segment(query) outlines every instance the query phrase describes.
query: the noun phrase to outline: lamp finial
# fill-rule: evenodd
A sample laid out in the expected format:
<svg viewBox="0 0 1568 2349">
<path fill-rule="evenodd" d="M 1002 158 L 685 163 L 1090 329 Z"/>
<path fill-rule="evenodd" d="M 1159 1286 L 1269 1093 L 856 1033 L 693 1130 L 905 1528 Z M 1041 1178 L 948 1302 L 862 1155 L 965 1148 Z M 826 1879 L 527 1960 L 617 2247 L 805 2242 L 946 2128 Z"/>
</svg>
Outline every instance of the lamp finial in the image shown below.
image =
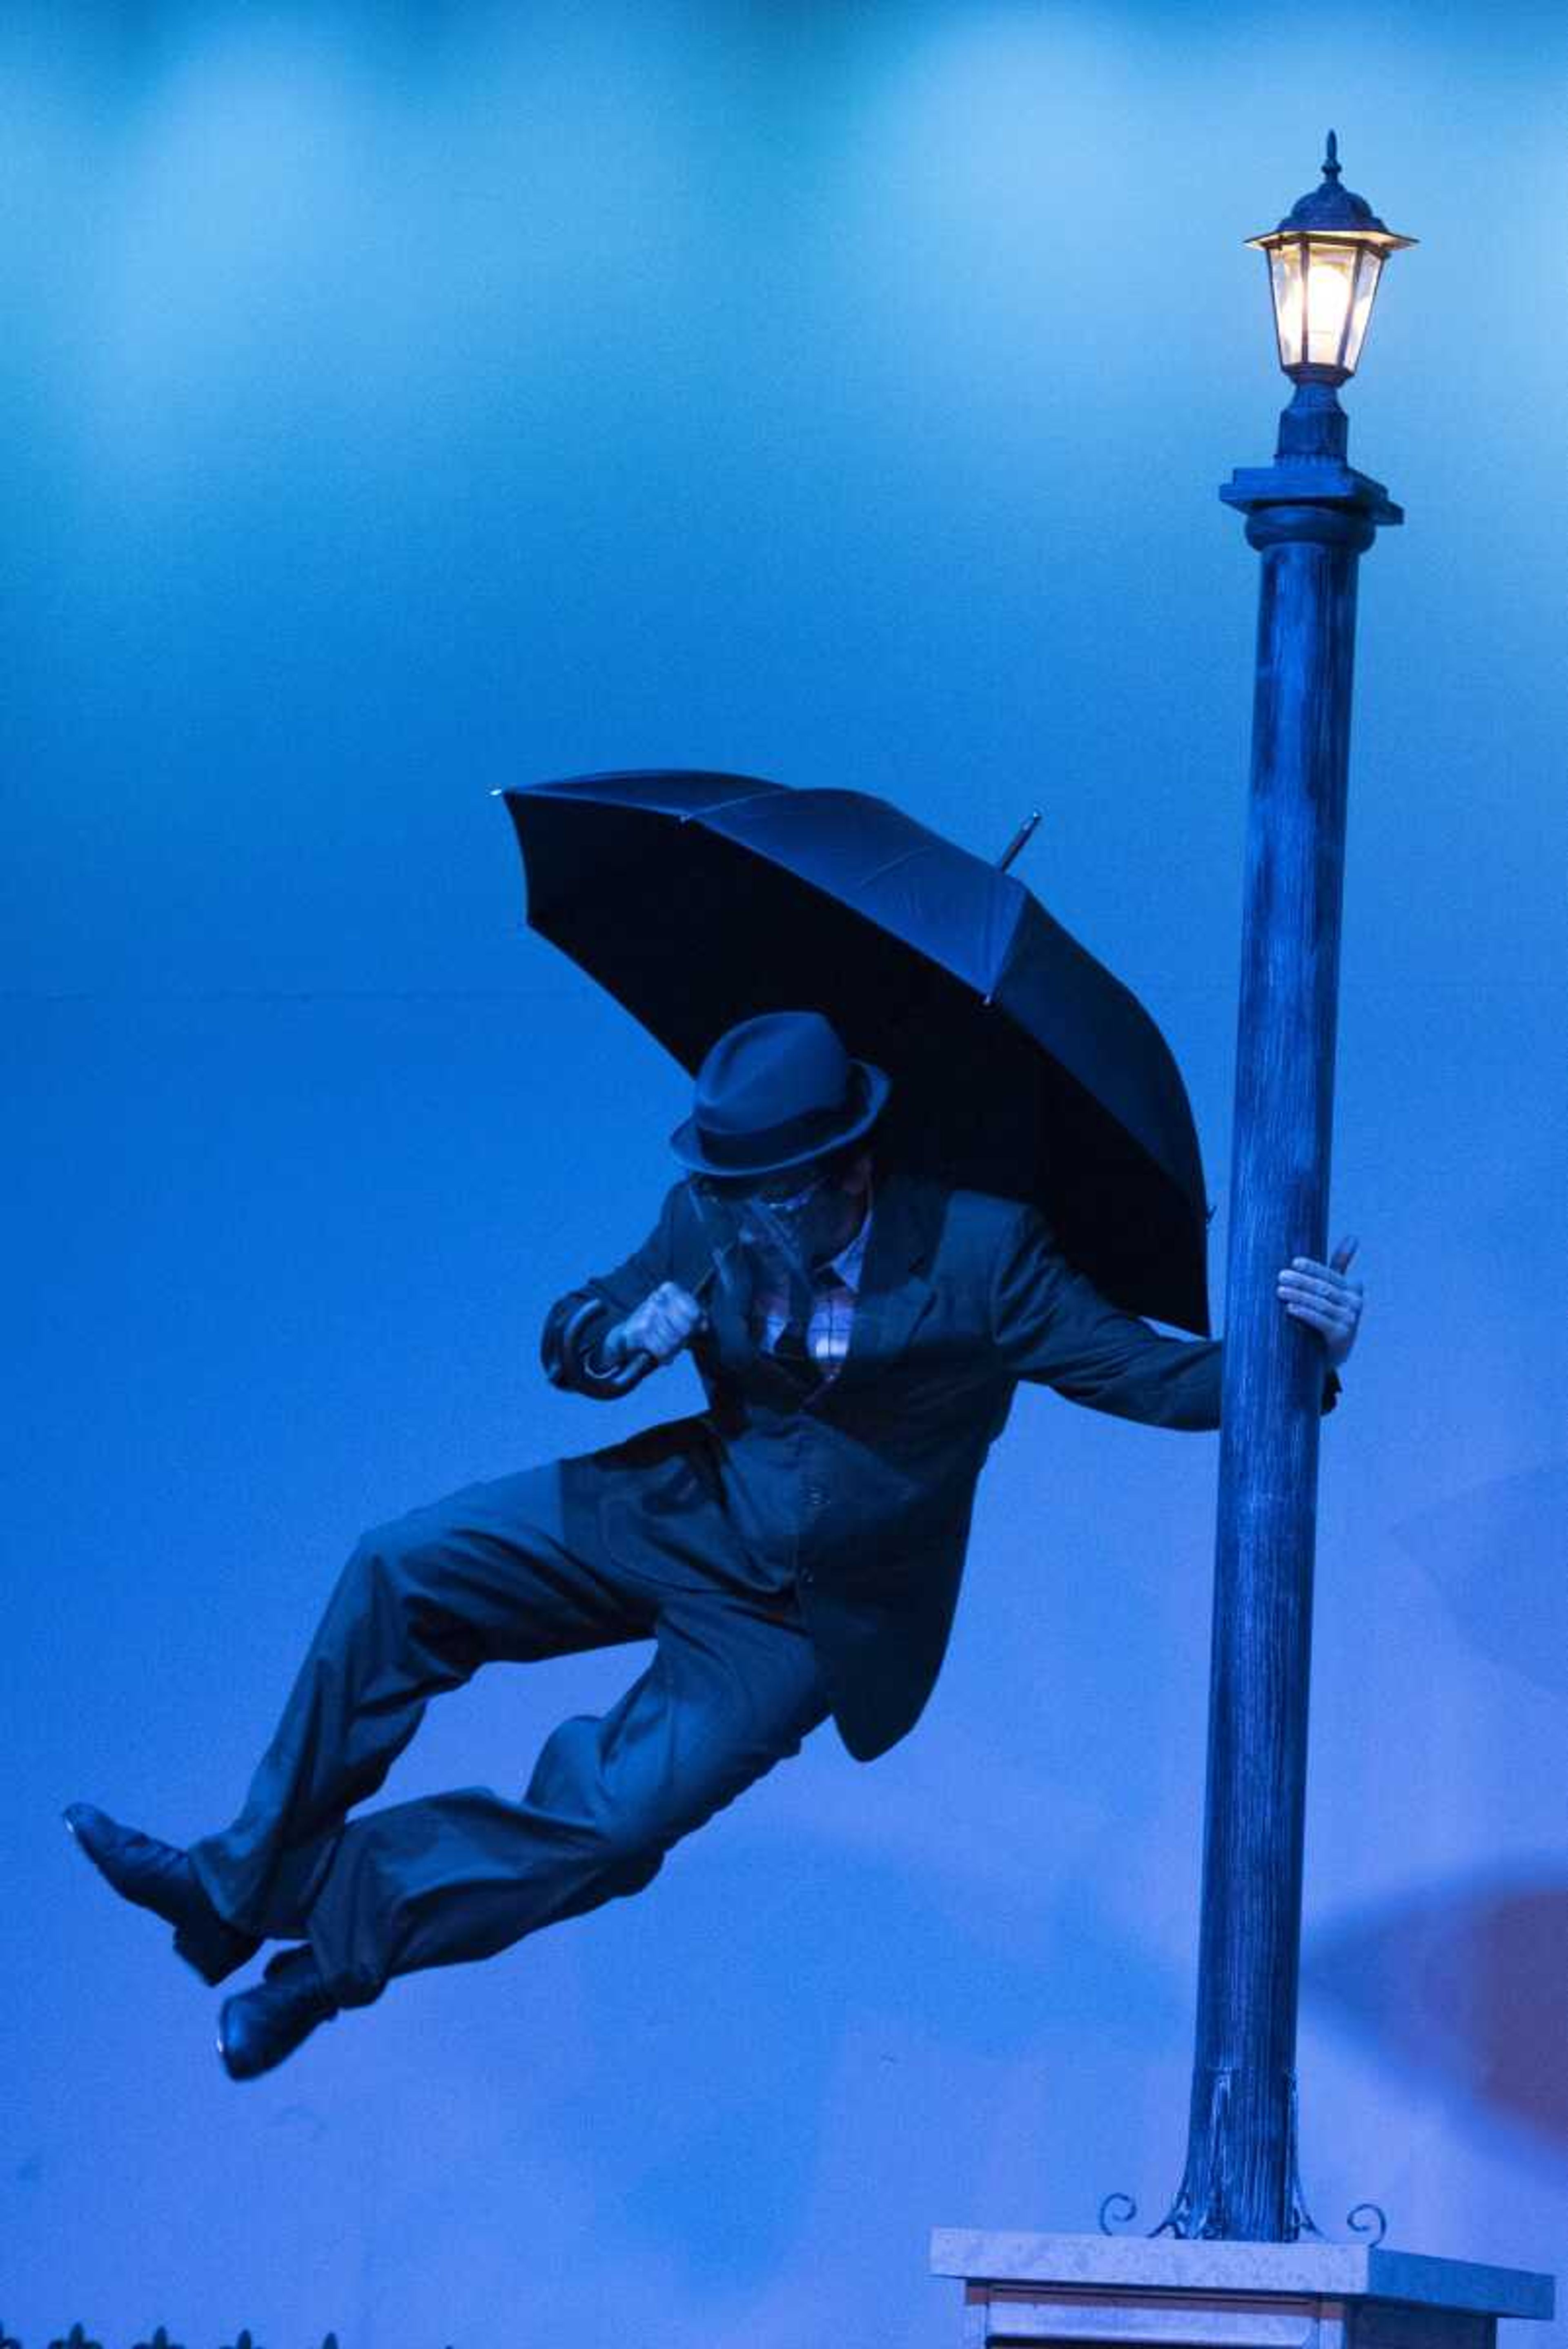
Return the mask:
<svg viewBox="0 0 1568 2349">
<path fill-rule="evenodd" d="M 1336 132 L 1332 129 L 1327 132 L 1325 159 L 1322 167 L 1324 177 L 1336 184 L 1342 172 L 1339 160 Z"/>
</svg>

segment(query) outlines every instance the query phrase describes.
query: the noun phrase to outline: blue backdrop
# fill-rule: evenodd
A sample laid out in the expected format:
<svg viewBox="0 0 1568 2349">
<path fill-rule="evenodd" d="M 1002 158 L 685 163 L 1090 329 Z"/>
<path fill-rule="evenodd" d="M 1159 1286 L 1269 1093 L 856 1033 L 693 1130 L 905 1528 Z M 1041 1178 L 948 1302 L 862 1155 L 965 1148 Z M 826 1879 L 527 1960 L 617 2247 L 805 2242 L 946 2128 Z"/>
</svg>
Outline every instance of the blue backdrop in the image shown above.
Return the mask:
<svg viewBox="0 0 1568 2349">
<path fill-rule="evenodd" d="M 957 2343 L 956 2291 L 925 2272 L 931 2224 L 1087 2227 L 1107 2189 L 1137 2192 L 1152 2223 L 1180 2171 L 1195 1948 L 1215 1443 L 1076 1412 L 1044 1391 L 1022 1399 L 983 1490 L 948 1671 L 917 1734 L 872 1770 L 826 1733 L 672 1858 L 645 1896 L 483 1965 L 402 1983 L 244 2091 L 222 2076 L 211 1999 L 68 1849 L 60 1804 L 78 1795 L 183 1839 L 233 1810 L 298 1651 L 356 1533 L 421 1498 L 692 1406 L 684 1367 L 604 1412 L 547 1389 L 535 1335 L 546 1305 L 641 1237 L 668 1177 L 684 1079 L 521 920 L 521 886 L 495 786 L 617 764 L 724 767 L 893 797 L 987 855 L 1033 804 L 1044 821 L 1020 869 L 1160 1019 L 1185 1070 L 1214 1197 L 1224 1201 L 1256 562 L 1213 495 L 1232 465 L 1266 460 L 1286 386 L 1276 374 L 1261 262 L 1241 248 L 1313 181 L 1328 125 L 1353 185 L 1421 243 L 1392 266 L 1349 394 L 1353 457 L 1408 504 L 1366 560 L 1345 906 L 1334 1231 L 1355 1230 L 1370 1320 L 1325 1433 L 1302 2051 L 1308 2194 L 1325 2227 L 1364 2195 L 1399 2244 L 1551 2265 L 1568 2187 L 1563 222 L 1568 26 L 1553 7 L 741 4 L 636 6 L 26 5 L 0 22 L 9 1632 L 0 2313 L 31 2349 L 81 2314 L 114 2349 L 166 2319 L 191 2348 L 614 2338 L 788 2348 Z M 629 1661 L 612 1656 L 490 1676 L 429 1721 L 393 1780 L 518 1786 L 552 1723 L 601 1708 Z"/>
</svg>

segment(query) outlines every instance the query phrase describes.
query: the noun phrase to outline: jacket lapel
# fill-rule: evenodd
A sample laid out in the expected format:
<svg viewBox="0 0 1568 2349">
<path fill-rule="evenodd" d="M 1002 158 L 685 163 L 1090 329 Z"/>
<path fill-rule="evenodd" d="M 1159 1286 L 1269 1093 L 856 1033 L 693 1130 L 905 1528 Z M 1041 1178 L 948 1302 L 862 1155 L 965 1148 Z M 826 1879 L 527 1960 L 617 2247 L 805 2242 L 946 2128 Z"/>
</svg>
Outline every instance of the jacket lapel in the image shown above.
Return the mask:
<svg viewBox="0 0 1568 2349">
<path fill-rule="evenodd" d="M 724 1240 L 711 1252 L 716 1274 L 704 1300 L 712 1327 L 714 1346 L 722 1365 L 737 1368 L 753 1351 L 749 1328 L 753 1284 L 751 1266 L 744 1249 L 734 1240 Z"/>
<path fill-rule="evenodd" d="M 876 1373 L 904 1350 L 932 1299 L 932 1287 L 924 1273 L 934 1246 L 941 1197 L 933 1185 L 896 1165 L 877 1176 L 872 1223 L 847 1352 L 835 1386 L 842 1387 Z"/>
</svg>

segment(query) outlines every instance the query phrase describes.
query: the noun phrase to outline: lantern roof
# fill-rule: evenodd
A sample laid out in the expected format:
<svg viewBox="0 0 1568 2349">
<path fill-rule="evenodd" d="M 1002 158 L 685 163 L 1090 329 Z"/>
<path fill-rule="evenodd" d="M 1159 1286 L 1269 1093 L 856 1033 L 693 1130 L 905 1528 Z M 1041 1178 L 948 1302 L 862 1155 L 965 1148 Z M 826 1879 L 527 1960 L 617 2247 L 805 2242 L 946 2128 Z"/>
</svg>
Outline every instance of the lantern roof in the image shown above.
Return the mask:
<svg viewBox="0 0 1568 2349">
<path fill-rule="evenodd" d="M 1416 241 L 1389 231 L 1364 197 L 1342 186 L 1336 132 L 1328 131 L 1322 183 L 1300 198 L 1272 233 L 1247 241 L 1256 246 L 1264 247 L 1279 236 L 1323 235 L 1364 240 L 1386 251 L 1407 247 Z"/>
</svg>

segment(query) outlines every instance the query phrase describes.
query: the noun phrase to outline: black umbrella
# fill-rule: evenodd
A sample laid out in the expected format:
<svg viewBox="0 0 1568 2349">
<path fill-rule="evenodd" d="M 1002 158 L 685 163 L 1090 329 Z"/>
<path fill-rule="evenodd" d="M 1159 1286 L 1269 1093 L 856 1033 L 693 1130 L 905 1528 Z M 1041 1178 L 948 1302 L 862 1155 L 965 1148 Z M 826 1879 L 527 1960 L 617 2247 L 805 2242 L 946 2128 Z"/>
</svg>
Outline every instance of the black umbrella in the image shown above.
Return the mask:
<svg viewBox="0 0 1568 2349">
<path fill-rule="evenodd" d="M 1207 1333 L 1206 1203 L 1195 1130 L 1183 1083 L 1163 1036 L 1134 996 L 1057 924 L 1017 879 L 943 839 L 879 798 L 840 789 L 799 789 L 726 773 L 650 771 L 591 775 L 504 792 L 526 869 L 528 922 L 597 979 L 691 1071 L 727 1027 L 769 1009 L 817 1008 L 832 1019 L 851 1051 L 891 1071 L 898 1140 L 958 1183 L 1040 1203 L 1070 1257 L 1124 1309 Z"/>
</svg>

